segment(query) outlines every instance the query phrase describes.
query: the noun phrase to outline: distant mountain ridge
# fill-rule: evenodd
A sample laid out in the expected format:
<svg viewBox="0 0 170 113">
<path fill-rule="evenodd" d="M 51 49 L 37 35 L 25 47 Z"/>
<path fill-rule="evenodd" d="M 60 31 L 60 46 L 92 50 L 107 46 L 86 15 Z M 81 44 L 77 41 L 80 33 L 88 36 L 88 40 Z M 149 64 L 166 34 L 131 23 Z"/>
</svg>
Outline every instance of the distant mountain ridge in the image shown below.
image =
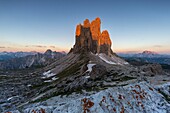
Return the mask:
<svg viewBox="0 0 170 113">
<path fill-rule="evenodd" d="M 170 65 L 170 55 L 160 54 L 157 53 L 152 51 L 143 51 L 142 53 L 134 54 L 117 54 L 127 60 L 129 62 L 133 61 L 133 62 L 135 61 L 140 62 L 138 61 L 145 63 L 143 62 L 148 63 L 154 63 L 165 64 Z"/>
<path fill-rule="evenodd" d="M 146 51 L 141 52 L 143 53 L 139 53 L 133 56 L 138 57 L 149 57 L 150 58 L 155 57 L 159 57 L 163 56 L 153 51 L 149 51 L 145 50 Z"/>
<path fill-rule="evenodd" d="M 0 68 L 1 70 L 8 69 L 20 69 L 34 67 L 40 67 L 45 66 L 53 62 L 54 61 L 59 59 L 66 55 L 66 54 L 50 50 L 49 48 L 44 54 L 42 53 L 35 52 L 31 53 L 24 52 L 8 53 L 6 54 L 18 55 L 18 56 L 18 57 L 11 58 L 7 60 L 7 59 L 3 61 L 0 62 Z M 24 53 L 22 54 L 21 55 L 20 54 L 20 53 Z M 19 57 L 19 55 L 21 56 Z"/>
<path fill-rule="evenodd" d="M 153 51 L 148 51 L 146 50 L 141 53 L 134 54 L 128 53 L 118 53 L 119 56 L 124 57 L 134 57 L 145 58 L 143 57 L 150 58 L 163 58 L 161 57 L 166 58 L 170 58 L 170 55 L 165 54 L 161 54 Z"/>
<path fill-rule="evenodd" d="M 0 52 L 0 61 L 8 60 L 14 58 L 24 57 L 30 55 L 34 55 L 38 53 L 38 52 L 33 51 L 31 52 L 21 52 L 23 51 L 15 52 L 10 52 L 2 51 L 4 52 Z"/>
</svg>

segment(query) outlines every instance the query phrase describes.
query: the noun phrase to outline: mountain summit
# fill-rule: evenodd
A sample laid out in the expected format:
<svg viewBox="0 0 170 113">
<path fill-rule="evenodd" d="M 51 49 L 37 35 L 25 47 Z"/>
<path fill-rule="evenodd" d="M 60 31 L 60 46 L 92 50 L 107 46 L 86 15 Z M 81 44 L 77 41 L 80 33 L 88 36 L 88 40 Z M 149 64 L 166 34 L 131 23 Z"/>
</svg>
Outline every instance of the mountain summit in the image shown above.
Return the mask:
<svg viewBox="0 0 170 113">
<path fill-rule="evenodd" d="M 109 31 L 105 30 L 101 32 L 100 28 L 101 24 L 101 21 L 99 17 L 98 17 L 90 23 L 91 22 L 87 19 L 84 20 L 84 24 L 78 24 L 76 28 L 76 41 L 74 46 L 71 50 L 71 53 L 73 50 L 73 53 L 90 52 L 94 53 L 95 54 L 104 53 L 109 56 L 114 53 L 112 52 L 111 47 L 112 43 L 108 32 Z"/>
<path fill-rule="evenodd" d="M 148 51 L 146 50 L 141 53 L 143 54 L 145 54 L 148 55 L 146 54 L 151 55 L 155 55 L 159 54 L 153 51 Z"/>
</svg>

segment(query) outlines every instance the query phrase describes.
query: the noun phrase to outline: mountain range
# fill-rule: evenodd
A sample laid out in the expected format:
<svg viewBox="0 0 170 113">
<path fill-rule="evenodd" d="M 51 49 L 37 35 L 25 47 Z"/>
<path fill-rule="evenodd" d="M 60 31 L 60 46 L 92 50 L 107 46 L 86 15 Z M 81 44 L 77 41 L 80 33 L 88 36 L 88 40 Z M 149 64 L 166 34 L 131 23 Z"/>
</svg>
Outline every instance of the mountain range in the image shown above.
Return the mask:
<svg viewBox="0 0 170 113">
<path fill-rule="evenodd" d="M 153 51 L 148 51 L 146 50 L 141 53 L 134 54 L 126 53 L 118 53 L 119 56 L 124 57 L 131 57 L 144 58 L 170 58 L 170 55 L 166 54 L 160 54 Z"/>
<path fill-rule="evenodd" d="M 4 58 L 5 58 L 4 60 L 0 61 L 0 69 L 3 70 L 20 69 L 35 67 L 42 67 L 47 65 L 61 58 L 67 54 L 63 53 L 62 53 L 54 51 L 54 52 L 48 49 L 45 53 L 41 54 L 43 53 L 33 52 L 13 52 L 15 53 L 9 52 L 5 52 L 1 53 L 0 57 L 5 56 Z"/>
<path fill-rule="evenodd" d="M 149 63 L 157 63 L 162 65 L 166 68 L 169 68 L 170 66 L 169 67 L 170 63 L 170 55 L 161 54 L 155 53 L 157 52 L 147 51 L 143 51 L 142 53 L 134 54 L 117 54 L 120 56 L 125 59 L 129 62 L 133 62 L 133 64 L 136 63 L 134 64 Z M 137 63 L 138 62 L 140 63 Z"/>
<path fill-rule="evenodd" d="M 139 66 L 133 65 L 117 55 L 111 48 L 112 42 L 108 31 L 106 30 L 101 31 L 101 22 L 100 18 L 96 18 L 91 22 L 87 19 L 85 19 L 83 24 L 78 24 L 76 28 L 75 43 L 67 55 L 63 56 L 57 60 L 52 61 L 45 66 L 34 70 L 4 71 L 0 71 L 1 75 L 0 78 L 1 82 L 0 87 L 0 112 L 23 113 L 21 112 L 28 113 L 145 113 L 168 113 L 170 110 L 170 88 L 170 74 L 164 71 L 160 64 L 144 64 Z M 53 55 L 51 56 L 52 52 L 49 50 L 44 53 L 51 60 Z"/>
<path fill-rule="evenodd" d="M 24 57 L 30 55 L 34 55 L 38 53 L 33 51 L 34 52 L 21 52 L 23 51 L 17 52 L 10 52 L 2 51 L 4 52 L 0 52 L 0 61 L 3 61 L 11 59 L 16 58 Z"/>
</svg>

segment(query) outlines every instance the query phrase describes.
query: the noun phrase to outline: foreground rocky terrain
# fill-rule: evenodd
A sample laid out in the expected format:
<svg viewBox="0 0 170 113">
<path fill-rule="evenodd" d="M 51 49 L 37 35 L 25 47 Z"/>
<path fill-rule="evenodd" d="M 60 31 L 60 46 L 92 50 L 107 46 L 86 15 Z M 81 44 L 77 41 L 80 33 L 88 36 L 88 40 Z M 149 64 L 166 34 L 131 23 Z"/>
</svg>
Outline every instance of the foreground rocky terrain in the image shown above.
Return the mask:
<svg viewBox="0 0 170 113">
<path fill-rule="evenodd" d="M 125 113 L 132 113 L 130 112 L 137 113 L 141 112 L 156 113 L 168 113 L 170 110 L 170 105 L 161 94 L 156 90 L 155 89 L 159 89 L 164 88 L 164 90 L 162 91 L 169 92 L 168 86 L 169 88 L 170 84 L 166 84 L 159 86 L 155 86 L 155 88 L 149 85 L 148 83 L 144 82 L 138 82 L 140 83 L 130 84 L 130 85 L 114 87 L 106 89 L 96 93 L 94 92 L 85 92 L 85 90 L 83 94 L 78 94 L 74 93 L 68 96 L 64 96 L 62 97 L 60 96 L 54 97 L 40 103 L 37 103 L 30 106 L 26 106 L 24 112 L 29 113 L 34 112 L 32 111 L 39 112 L 58 113 L 71 113 L 76 112 L 74 113 L 79 113 L 83 112 L 84 113 L 88 112 L 95 113 L 118 113 L 116 112 Z"/>
<path fill-rule="evenodd" d="M 68 54 L 60 59 L 53 62 L 46 66 L 47 67 L 32 70 L 8 71 L 2 71 L 0 78 L 1 81 L 0 86 L 0 112 L 25 113 L 89 113 L 87 112 L 96 113 L 127 113 L 132 112 L 137 113 L 141 112 L 152 113 L 167 113 L 170 111 L 169 107 L 170 97 L 170 77 L 169 73 L 165 72 L 159 64 L 149 64 L 137 66 L 133 66 L 115 54 L 111 49 L 112 43 L 108 31 L 104 30 L 101 34 L 100 29 L 101 19 L 97 18 L 91 22 L 87 19 L 85 20 L 83 25 L 79 24 L 76 29 L 76 40 L 75 44 Z"/>
</svg>

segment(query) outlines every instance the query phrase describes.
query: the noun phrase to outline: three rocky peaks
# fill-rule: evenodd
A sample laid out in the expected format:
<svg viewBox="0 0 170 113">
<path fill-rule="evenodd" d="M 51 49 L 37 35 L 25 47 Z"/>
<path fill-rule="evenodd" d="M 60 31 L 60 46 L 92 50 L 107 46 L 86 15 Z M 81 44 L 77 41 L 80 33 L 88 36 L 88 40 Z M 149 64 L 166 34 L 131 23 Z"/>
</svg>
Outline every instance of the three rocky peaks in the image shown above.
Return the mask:
<svg viewBox="0 0 170 113">
<path fill-rule="evenodd" d="M 85 19 L 83 25 L 79 24 L 77 25 L 76 30 L 76 42 L 74 46 L 71 50 L 70 52 L 76 53 L 87 52 L 91 52 L 95 54 L 101 53 L 105 53 L 105 54 L 110 56 L 110 55 L 114 53 L 112 52 L 111 47 L 112 42 L 111 42 L 109 34 L 107 30 L 105 30 L 101 32 L 100 28 L 101 24 L 101 21 L 99 17 L 98 17 L 90 23 L 91 22 L 87 19 Z"/>
</svg>

